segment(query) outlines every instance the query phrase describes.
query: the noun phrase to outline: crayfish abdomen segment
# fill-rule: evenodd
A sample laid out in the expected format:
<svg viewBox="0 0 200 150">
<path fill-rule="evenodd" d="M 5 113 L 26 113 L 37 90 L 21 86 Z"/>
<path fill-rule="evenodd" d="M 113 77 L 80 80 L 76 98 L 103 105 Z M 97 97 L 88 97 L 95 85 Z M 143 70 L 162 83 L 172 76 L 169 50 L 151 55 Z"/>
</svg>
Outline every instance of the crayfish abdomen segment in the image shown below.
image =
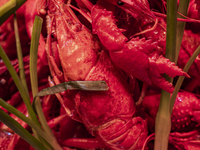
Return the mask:
<svg viewBox="0 0 200 150">
<path fill-rule="evenodd" d="M 147 136 L 148 130 L 147 131 L 146 121 L 139 117 L 134 117 L 136 118 L 129 118 L 129 120 L 115 119 L 114 119 L 109 122 L 104 124 L 104 126 L 100 126 L 97 131 L 96 133 L 101 139 L 103 141 L 110 147 L 117 150 L 118 149 L 125 149 L 130 150 L 137 149 L 141 149 L 142 146 Z"/>
<path fill-rule="evenodd" d="M 86 127 L 91 133 L 93 135 L 97 137 L 110 147 L 114 149 L 119 149 L 120 147 L 124 147 L 124 149 L 134 147 L 141 148 L 141 145 L 144 141 L 147 136 L 146 121 L 139 117 L 133 118 L 136 108 L 132 97 L 130 92 L 128 88 L 127 82 L 120 73 L 113 65 L 111 61 L 105 52 L 102 53 L 97 63 L 91 70 L 87 76 L 85 80 L 105 80 L 109 87 L 109 90 L 104 92 L 79 91 L 79 92 L 76 96 L 75 102 L 77 111 L 82 119 Z"/>
<path fill-rule="evenodd" d="M 106 81 L 107 84 L 110 90 L 102 92 L 80 91 L 76 97 L 76 107 L 81 117 L 85 123 L 88 127 L 92 126 L 93 129 L 95 127 L 93 126 L 98 126 L 103 123 L 108 121 L 109 120 L 118 116 L 130 117 L 131 116 L 135 113 L 135 107 L 133 99 L 129 90 L 127 82 L 116 68 L 112 65 L 111 61 L 105 52 L 102 52 L 102 54 L 96 65 L 93 67 L 87 76 L 85 80 L 88 81 L 96 81 L 101 80 Z"/>
</svg>

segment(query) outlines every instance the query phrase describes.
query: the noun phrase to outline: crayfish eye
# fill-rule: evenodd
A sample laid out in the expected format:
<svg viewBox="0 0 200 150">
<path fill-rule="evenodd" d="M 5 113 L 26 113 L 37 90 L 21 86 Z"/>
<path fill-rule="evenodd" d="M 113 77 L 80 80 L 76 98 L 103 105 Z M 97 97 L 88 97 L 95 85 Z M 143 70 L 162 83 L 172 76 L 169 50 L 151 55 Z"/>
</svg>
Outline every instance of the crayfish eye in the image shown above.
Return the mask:
<svg viewBox="0 0 200 150">
<path fill-rule="evenodd" d="M 52 31 L 51 36 L 52 39 L 56 39 L 56 36 L 54 31 Z"/>
<path fill-rule="evenodd" d="M 119 0 L 117 3 L 119 6 L 123 5 L 125 3 Z"/>
<path fill-rule="evenodd" d="M 72 26 L 72 31 L 73 29 L 76 33 L 77 32 L 81 31 L 82 25 L 80 23 L 76 23 L 76 24 Z"/>
</svg>

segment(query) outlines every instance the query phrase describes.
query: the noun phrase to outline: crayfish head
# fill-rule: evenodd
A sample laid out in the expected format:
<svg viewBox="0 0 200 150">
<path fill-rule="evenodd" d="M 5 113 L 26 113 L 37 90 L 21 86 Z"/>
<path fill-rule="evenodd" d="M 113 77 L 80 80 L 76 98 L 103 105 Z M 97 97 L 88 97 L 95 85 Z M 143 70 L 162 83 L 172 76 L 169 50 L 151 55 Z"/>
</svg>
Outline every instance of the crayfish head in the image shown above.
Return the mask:
<svg viewBox="0 0 200 150">
<path fill-rule="evenodd" d="M 69 80 L 84 80 L 90 69 L 96 64 L 98 55 L 97 54 L 100 48 L 99 44 L 97 41 L 88 29 L 82 24 L 80 22 L 75 16 L 75 15 L 71 9 L 66 5 L 62 5 L 54 1 L 51 5 L 55 7 L 50 11 L 54 11 L 54 8 L 56 8 L 56 10 L 53 14 L 49 14 L 49 17 L 46 19 L 49 20 L 48 26 L 47 24 L 49 41 L 53 41 L 53 40 L 57 42 L 57 51 L 59 58 L 64 77 L 66 81 Z M 49 51 L 53 51 L 53 49 L 52 42 L 49 42 L 51 50 Z M 57 9 L 57 5 L 61 8 L 62 6 L 62 9 Z M 50 4 L 49 7 L 51 7 Z M 54 57 L 53 54 L 52 57 Z"/>
</svg>

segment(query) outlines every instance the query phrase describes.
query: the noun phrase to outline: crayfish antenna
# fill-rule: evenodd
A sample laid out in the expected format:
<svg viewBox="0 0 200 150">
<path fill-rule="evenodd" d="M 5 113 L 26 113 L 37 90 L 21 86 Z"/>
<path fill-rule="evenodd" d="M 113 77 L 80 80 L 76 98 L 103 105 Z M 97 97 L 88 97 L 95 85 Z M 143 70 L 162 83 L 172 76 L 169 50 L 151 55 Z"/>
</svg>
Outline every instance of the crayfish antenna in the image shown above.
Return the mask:
<svg viewBox="0 0 200 150">
<path fill-rule="evenodd" d="M 50 128 L 53 128 L 57 125 L 68 116 L 65 114 L 66 115 L 62 115 L 52 119 L 49 121 L 48 120 L 48 124 Z"/>
<path fill-rule="evenodd" d="M 152 27 L 149 29 L 144 30 L 131 36 L 131 38 L 136 36 L 150 32 L 155 30 L 158 24 L 158 19 L 156 18 L 155 22 L 153 26 L 154 27 Z"/>
<path fill-rule="evenodd" d="M 90 17 L 89 14 L 86 13 L 82 10 L 77 8 L 72 5 L 69 5 L 70 7 L 77 11 L 85 18 L 91 23 L 92 23 L 91 15 Z"/>
<path fill-rule="evenodd" d="M 147 137 L 145 141 L 141 150 L 145 150 L 146 145 L 147 147 L 148 142 L 150 142 L 150 141 L 155 139 L 155 133 L 153 133 Z"/>
<path fill-rule="evenodd" d="M 136 106 L 139 106 L 142 102 L 146 94 L 148 84 L 145 82 L 143 82 L 143 85 L 141 95 L 139 99 L 136 103 Z"/>
</svg>

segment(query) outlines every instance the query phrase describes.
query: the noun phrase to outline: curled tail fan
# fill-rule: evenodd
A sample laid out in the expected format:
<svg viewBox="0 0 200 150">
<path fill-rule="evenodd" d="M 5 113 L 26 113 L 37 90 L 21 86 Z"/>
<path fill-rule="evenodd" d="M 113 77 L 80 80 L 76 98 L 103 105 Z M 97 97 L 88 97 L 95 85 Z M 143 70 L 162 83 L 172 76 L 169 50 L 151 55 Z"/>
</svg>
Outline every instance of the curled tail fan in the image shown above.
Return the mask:
<svg viewBox="0 0 200 150">
<path fill-rule="evenodd" d="M 96 133 L 97 134 L 101 137 L 101 140 L 105 142 L 110 147 L 111 147 L 116 150 L 121 149 L 137 149 L 141 148 L 147 136 L 148 130 L 147 132 L 147 128 L 146 121 L 139 117 L 135 117 L 127 121 L 116 119 L 113 123 L 108 126 L 107 126 L 104 128 L 99 128 Z M 105 134 L 108 132 L 113 132 L 107 136 L 105 136 L 109 134 Z"/>
</svg>

